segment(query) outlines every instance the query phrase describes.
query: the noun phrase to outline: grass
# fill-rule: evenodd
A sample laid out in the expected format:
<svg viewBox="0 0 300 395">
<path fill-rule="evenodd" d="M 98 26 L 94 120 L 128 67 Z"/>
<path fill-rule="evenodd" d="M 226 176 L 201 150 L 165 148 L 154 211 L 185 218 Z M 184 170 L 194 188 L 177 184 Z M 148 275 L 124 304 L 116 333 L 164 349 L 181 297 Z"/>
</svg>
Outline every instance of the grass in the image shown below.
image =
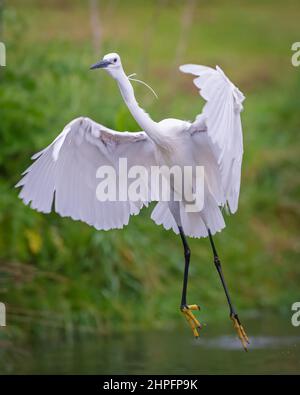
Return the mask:
<svg viewBox="0 0 300 395">
<path fill-rule="evenodd" d="M 113 330 L 130 330 L 135 326 L 147 328 L 177 325 L 180 320 L 178 312 L 183 268 L 182 250 L 177 236 L 156 226 L 149 218 L 153 205 L 131 220 L 129 225 L 124 231 L 97 232 L 84 224 L 61 218 L 54 214 L 44 216 L 33 211 L 21 203 L 13 186 L 30 162 L 30 156 L 49 143 L 69 120 L 80 115 L 86 115 L 110 127 L 122 130 L 139 130 L 123 103 L 115 83 L 103 73 L 89 72 L 88 67 L 106 52 L 116 51 L 120 53 L 127 73 L 135 72 L 159 93 L 157 102 L 143 86 L 135 86 L 139 102 L 157 120 L 170 116 L 192 120 L 203 105 L 189 77 L 177 72 L 177 63 L 192 62 L 210 65 L 219 64 L 247 96 L 243 116 L 245 152 L 239 212 L 234 216 L 226 217 L 227 229 L 215 237 L 234 301 L 241 311 L 268 310 L 287 312 L 299 295 L 300 267 L 298 263 L 299 251 L 299 129 L 300 79 L 299 70 L 291 65 L 291 43 L 299 39 L 297 14 L 300 10 L 297 1 L 245 1 L 243 7 L 237 7 L 235 1 L 197 2 L 186 32 L 181 27 L 185 3 L 165 1 L 100 1 L 101 49 L 93 49 L 88 2 L 31 1 L 25 2 L 14 0 L 5 6 L 3 21 L 3 40 L 7 48 L 7 67 L 0 70 L 0 175 L 0 300 L 7 304 L 9 318 L 14 324 L 11 334 L 48 336 L 58 328 L 70 336 L 77 331 L 95 330 L 104 333 Z M 189 288 L 189 301 L 201 304 L 205 320 L 227 316 L 225 299 L 213 263 L 207 240 L 191 240 L 192 258 Z M 180 59 L 175 58 L 179 40 L 184 43 Z"/>
</svg>

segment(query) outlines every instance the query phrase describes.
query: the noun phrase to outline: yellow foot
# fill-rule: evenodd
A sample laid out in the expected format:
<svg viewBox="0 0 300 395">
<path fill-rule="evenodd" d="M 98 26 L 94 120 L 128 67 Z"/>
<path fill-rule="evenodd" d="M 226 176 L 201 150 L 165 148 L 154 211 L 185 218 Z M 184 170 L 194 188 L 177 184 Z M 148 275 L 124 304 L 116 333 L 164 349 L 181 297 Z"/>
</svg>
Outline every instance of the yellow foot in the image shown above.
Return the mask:
<svg viewBox="0 0 300 395">
<path fill-rule="evenodd" d="M 194 310 L 195 312 L 195 310 L 199 311 L 200 309 L 200 307 L 199 306 L 194 304 L 195 305 L 187 305 L 180 307 L 181 311 L 185 317 L 193 332 L 195 338 L 198 338 L 199 336 L 199 331 L 202 327 L 202 326 L 198 320 L 196 318 L 192 312 Z"/>
<path fill-rule="evenodd" d="M 248 351 L 247 347 L 250 343 L 247 335 L 242 325 L 241 324 L 237 314 L 231 314 L 230 317 L 233 322 L 233 325 L 235 329 L 242 344 L 245 351 Z"/>
</svg>

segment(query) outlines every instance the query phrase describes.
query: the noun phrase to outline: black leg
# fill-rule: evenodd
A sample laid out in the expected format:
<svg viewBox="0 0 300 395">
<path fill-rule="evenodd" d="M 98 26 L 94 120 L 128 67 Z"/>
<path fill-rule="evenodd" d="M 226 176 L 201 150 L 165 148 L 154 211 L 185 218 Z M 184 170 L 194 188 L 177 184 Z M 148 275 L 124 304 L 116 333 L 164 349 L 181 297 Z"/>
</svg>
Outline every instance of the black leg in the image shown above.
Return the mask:
<svg viewBox="0 0 300 395">
<path fill-rule="evenodd" d="M 231 300 L 229 293 L 224 277 L 222 270 L 221 263 L 217 253 L 216 248 L 210 231 L 208 228 L 208 233 L 211 246 L 213 251 L 214 259 L 214 263 L 215 265 L 221 280 L 226 296 L 230 311 L 230 315 L 236 315 L 236 313 L 232 303 Z"/>
<path fill-rule="evenodd" d="M 210 231 L 208 228 L 208 234 L 214 257 L 214 262 L 222 283 L 223 288 L 225 292 L 226 298 L 229 306 L 230 314 L 230 318 L 233 320 L 234 326 L 242 343 L 245 350 L 247 350 L 247 343 L 249 343 L 248 338 L 242 326 L 237 313 L 236 312 L 232 303 L 222 270 L 221 263 L 217 253 L 216 248 Z"/>
<path fill-rule="evenodd" d="M 191 305 L 187 305 L 187 289 L 189 269 L 190 259 L 191 252 L 189 247 L 182 227 L 180 225 L 178 226 L 182 242 L 184 248 L 185 266 L 184 271 L 183 286 L 182 291 L 181 304 L 180 308 L 192 330 L 195 338 L 199 338 L 199 331 L 202 327 L 200 323 L 196 318 L 192 312 L 192 310 L 200 310 L 200 308 L 197 304 Z"/>
<path fill-rule="evenodd" d="M 183 285 L 181 303 L 181 308 L 187 306 L 187 291 L 188 277 L 190 260 L 191 252 L 189 247 L 183 230 L 181 226 L 178 226 L 183 246 L 184 250 L 185 264 L 184 272 Z"/>
</svg>

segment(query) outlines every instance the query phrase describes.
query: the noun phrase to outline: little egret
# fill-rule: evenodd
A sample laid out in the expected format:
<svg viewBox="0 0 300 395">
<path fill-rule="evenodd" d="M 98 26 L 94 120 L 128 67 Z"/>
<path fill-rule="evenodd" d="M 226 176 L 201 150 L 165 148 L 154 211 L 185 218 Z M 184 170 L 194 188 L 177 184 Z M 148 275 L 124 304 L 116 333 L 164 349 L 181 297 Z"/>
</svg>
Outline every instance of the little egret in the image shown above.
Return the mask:
<svg viewBox="0 0 300 395">
<path fill-rule="evenodd" d="M 201 325 L 192 312 L 200 309 L 198 304 L 187 304 L 187 285 L 191 252 L 186 237 L 209 237 L 215 265 L 224 289 L 234 327 L 245 350 L 249 341 L 230 298 L 213 238 L 214 234 L 223 229 L 225 225 L 221 208 L 235 214 L 238 206 L 243 148 L 240 114 L 244 97 L 237 87 L 229 80 L 220 67 L 214 68 L 191 64 L 181 66 L 180 70 L 195 76 L 194 83 L 206 102 L 202 113 L 192 122 L 175 119 L 165 119 L 156 123 L 138 104 L 129 77 L 125 74 L 119 54 L 111 53 L 104 56 L 102 60 L 91 66 L 90 69 L 104 69 L 117 82 L 122 96 L 129 110 L 143 131 L 135 133 L 114 131 L 85 117 L 77 118 L 70 122 L 50 145 L 32 157 L 34 161 L 26 171 L 17 186 L 22 188 L 20 192 L 21 199 L 32 208 L 44 213 L 49 213 L 52 208 L 61 216 L 83 221 L 97 229 L 107 230 L 122 227 L 128 224 L 130 215 L 136 214 L 151 200 L 136 202 L 129 199 L 122 201 L 100 201 L 96 197 L 97 180 L 96 173 L 99 167 L 109 165 L 116 167 L 119 158 L 127 158 L 129 166 L 141 165 L 148 169 L 152 166 L 203 166 L 205 171 L 204 182 L 204 203 L 201 210 L 190 212 L 186 209 L 187 201 L 181 200 L 158 201 L 151 215 L 156 224 L 160 224 L 180 235 L 183 246 L 185 263 L 182 293 L 180 309 L 197 339 Z M 170 188 L 174 191 L 177 187 L 170 181 Z M 194 184 L 189 185 L 192 193 Z"/>
</svg>

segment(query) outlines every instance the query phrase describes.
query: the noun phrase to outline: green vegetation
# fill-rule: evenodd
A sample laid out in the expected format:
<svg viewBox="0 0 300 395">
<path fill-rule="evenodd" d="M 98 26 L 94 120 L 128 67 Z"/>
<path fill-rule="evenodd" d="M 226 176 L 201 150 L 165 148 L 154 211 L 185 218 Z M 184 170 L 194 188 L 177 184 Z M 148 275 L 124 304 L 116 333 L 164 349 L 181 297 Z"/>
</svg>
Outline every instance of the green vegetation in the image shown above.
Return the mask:
<svg viewBox="0 0 300 395">
<path fill-rule="evenodd" d="M 88 67 L 107 52 L 118 51 L 128 74 L 135 72 L 159 93 L 158 102 L 144 86 L 135 85 L 139 102 L 157 120 L 170 116 L 193 119 L 203 105 L 190 78 L 176 71 L 179 63 L 190 62 L 211 65 L 219 64 L 247 96 L 243 118 L 245 151 L 239 212 L 234 216 L 226 217 L 227 228 L 215 238 L 235 303 L 245 316 L 247 311 L 274 310 L 284 312 L 299 298 L 300 266 L 298 261 L 300 246 L 299 238 L 300 194 L 299 186 L 300 70 L 291 66 L 291 44 L 299 39 L 299 3 L 295 1 L 245 1 L 242 8 L 234 1 L 196 2 L 195 10 L 186 10 L 184 1 L 101 1 L 99 8 L 101 47 L 96 50 L 93 45 L 89 3 L 77 1 L 12 1 L 6 5 L 3 16 L 3 37 L 7 50 L 7 67 L 0 69 L 0 300 L 7 304 L 8 318 L 13 324 L 6 328 L 11 335 L 32 333 L 47 337 L 58 328 L 68 335 L 83 331 L 107 332 L 132 329 L 136 326 L 144 328 L 167 327 L 184 323 L 178 312 L 183 270 L 182 248 L 177 236 L 158 227 L 150 219 L 152 206 L 130 220 L 130 225 L 123 231 L 98 232 L 82 223 L 60 218 L 56 214 L 42 215 L 23 205 L 14 186 L 30 162 L 30 156 L 51 142 L 69 120 L 80 115 L 86 115 L 110 127 L 122 130 L 139 130 L 123 103 L 115 83 L 102 72 L 89 72 Z M 203 320 L 227 316 L 227 305 L 213 263 L 208 241 L 192 239 L 191 243 L 192 255 L 189 289 L 189 301 L 201 304 Z"/>
</svg>

